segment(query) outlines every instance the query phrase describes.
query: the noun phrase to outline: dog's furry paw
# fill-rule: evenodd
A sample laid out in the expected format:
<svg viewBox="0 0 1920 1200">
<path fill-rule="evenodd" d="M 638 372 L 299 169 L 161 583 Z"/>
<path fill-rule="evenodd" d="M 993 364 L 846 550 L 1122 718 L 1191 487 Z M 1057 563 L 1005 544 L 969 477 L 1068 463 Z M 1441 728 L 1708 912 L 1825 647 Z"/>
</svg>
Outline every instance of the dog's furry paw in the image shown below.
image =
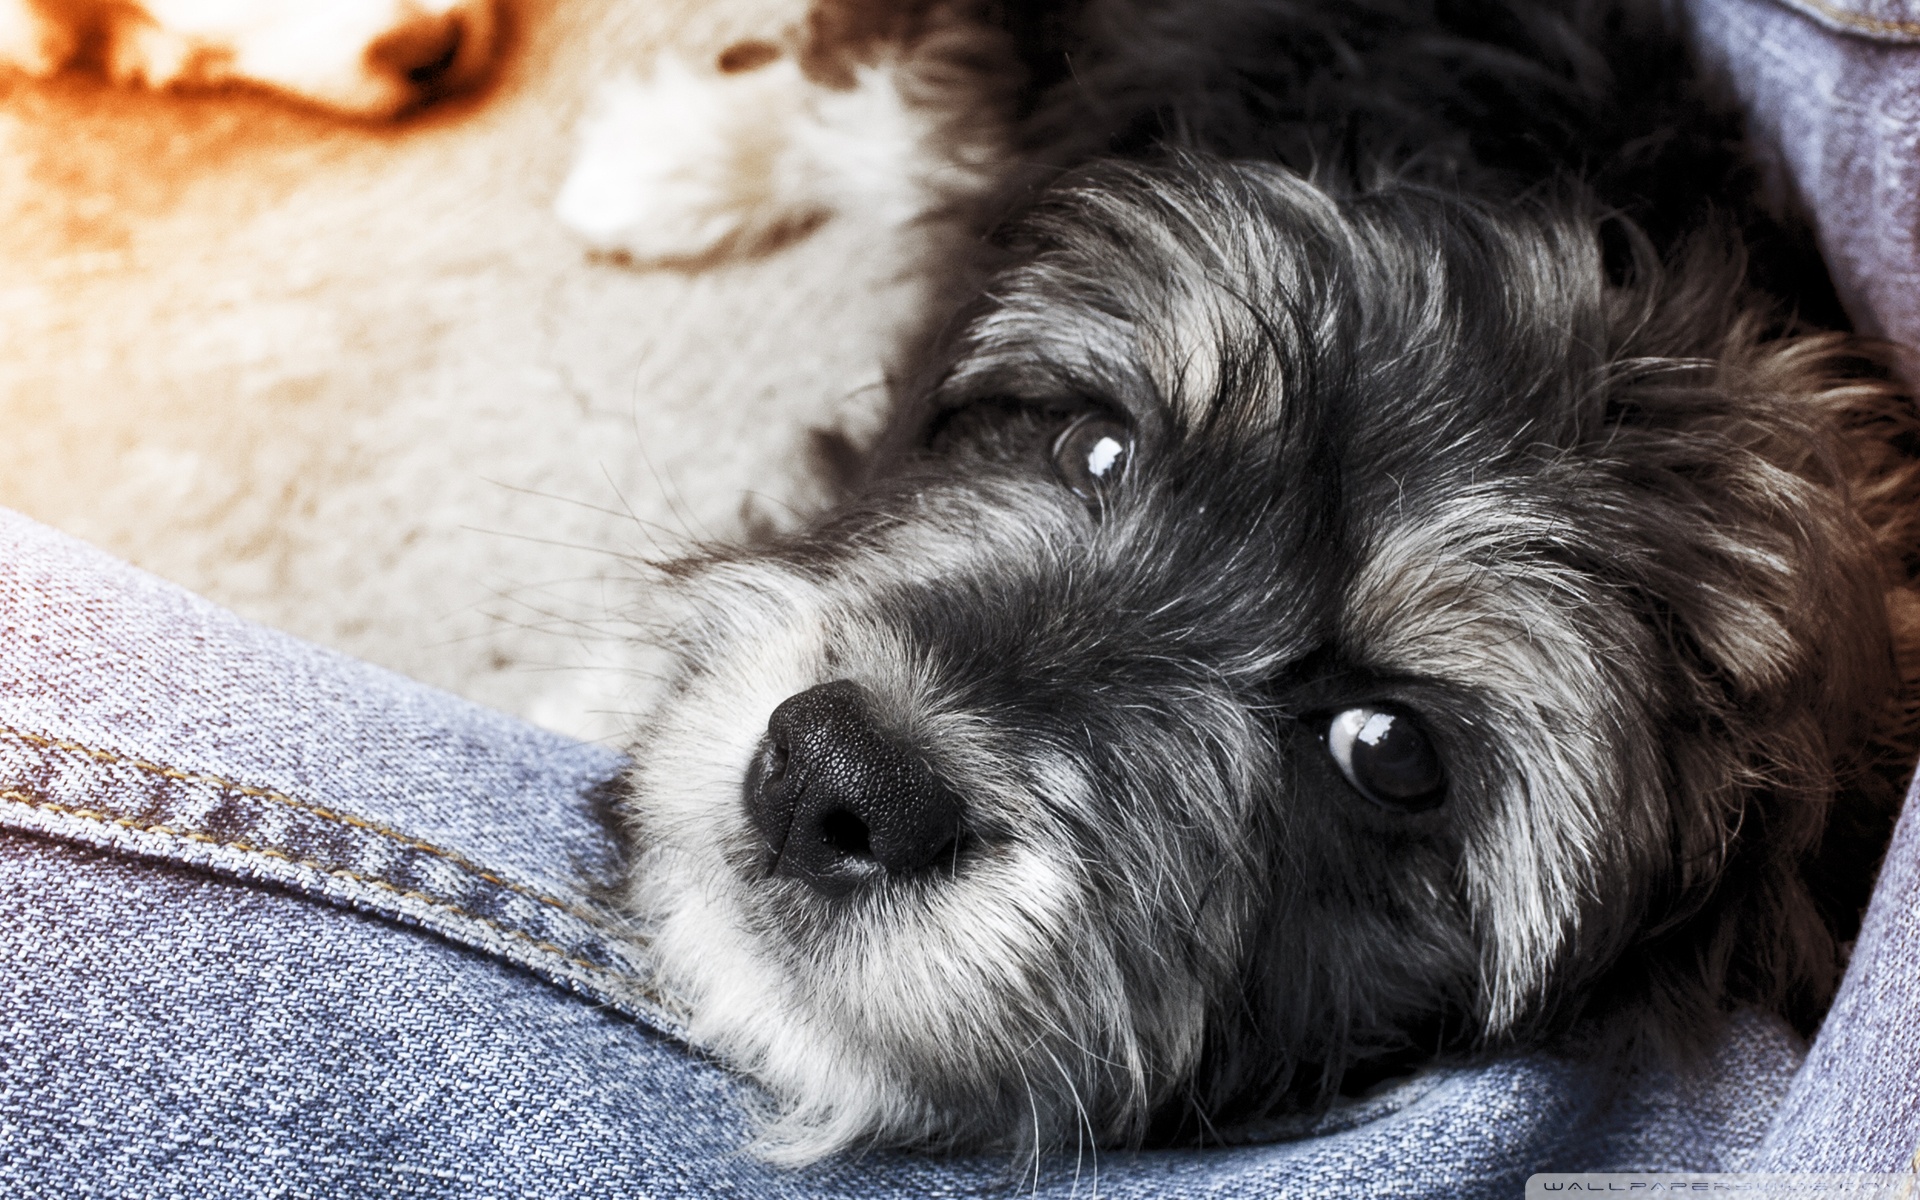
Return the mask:
<svg viewBox="0 0 1920 1200">
<path fill-rule="evenodd" d="M 89 0 L 50 6 L 29 0 L 0 0 L 0 64 L 42 77 L 82 60 L 95 60 L 115 82 L 156 88 L 250 83 L 356 116 L 389 117 L 472 82 L 484 73 L 494 54 L 497 21 L 492 0 L 140 0 L 130 3 Z"/>
<path fill-rule="evenodd" d="M 795 58 L 763 43 L 763 54 L 747 57 L 747 68 L 729 70 L 728 54 L 716 70 L 695 70 L 676 57 L 662 56 L 649 79 L 624 78 L 604 86 L 596 109 L 582 124 L 577 158 L 555 204 L 558 217 L 596 249 L 646 264 L 695 263 L 721 256 L 763 253 L 839 214 L 855 215 L 874 232 L 904 225 L 942 204 L 978 191 L 988 179 L 984 146 L 956 144 L 947 107 L 917 94 L 913 65 L 894 57 L 852 69 L 852 87 L 831 87 L 809 78 Z"/>
</svg>

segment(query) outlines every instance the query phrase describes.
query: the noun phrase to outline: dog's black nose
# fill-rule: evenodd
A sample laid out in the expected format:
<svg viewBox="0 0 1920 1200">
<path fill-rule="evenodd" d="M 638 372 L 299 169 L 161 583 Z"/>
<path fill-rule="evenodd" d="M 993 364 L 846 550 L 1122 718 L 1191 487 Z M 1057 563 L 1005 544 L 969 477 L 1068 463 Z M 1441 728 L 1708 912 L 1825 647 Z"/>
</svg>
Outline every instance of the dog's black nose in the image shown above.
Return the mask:
<svg viewBox="0 0 1920 1200">
<path fill-rule="evenodd" d="M 764 744 L 746 782 L 748 814 L 775 858 L 775 873 L 803 880 L 824 895 L 840 896 L 887 874 L 912 872 L 952 855 L 959 835 L 962 805 L 956 795 L 938 781 L 921 758 L 882 730 L 874 718 L 871 695 L 853 682 L 842 680 L 810 688 L 787 699 L 772 712 Z"/>
</svg>

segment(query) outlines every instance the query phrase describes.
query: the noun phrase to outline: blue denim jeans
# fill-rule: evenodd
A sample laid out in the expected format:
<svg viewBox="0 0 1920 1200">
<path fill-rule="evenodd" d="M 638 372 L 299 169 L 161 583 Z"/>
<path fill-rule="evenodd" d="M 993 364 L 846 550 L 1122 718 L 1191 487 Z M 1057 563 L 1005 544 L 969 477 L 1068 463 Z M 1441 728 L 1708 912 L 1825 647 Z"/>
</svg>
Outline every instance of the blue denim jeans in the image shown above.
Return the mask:
<svg viewBox="0 0 1920 1200">
<path fill-rule="evenodd" d="M 1022 1176 L 1003 1161 L 879 1154 L 783 1173 L 744 1155 L 756 1091 L 679 1041 L 675 1012 L 648 989 L 644 960 L 595 891 L 616 867 L 601 808 L 621 760 L 253 624 L 28 520 L 5 513 L 0 528 L 0 1191 L 10 1196 L 786 1196 L 1073 1195 L 1095 1184 L 1105 1196 L 1515 1196 L 1535 1169 L 1900 1168 L 1920 1139 L 1920 825 L 1906 818 L 1843 994 L 1810 1057 L 1769 1021 L 1743 1016 L 1697 1073 L 1639 1073 L 1540 1053 L 1427 1074 L 1236 1148 L 1062 1157 Z"/>
</svg>

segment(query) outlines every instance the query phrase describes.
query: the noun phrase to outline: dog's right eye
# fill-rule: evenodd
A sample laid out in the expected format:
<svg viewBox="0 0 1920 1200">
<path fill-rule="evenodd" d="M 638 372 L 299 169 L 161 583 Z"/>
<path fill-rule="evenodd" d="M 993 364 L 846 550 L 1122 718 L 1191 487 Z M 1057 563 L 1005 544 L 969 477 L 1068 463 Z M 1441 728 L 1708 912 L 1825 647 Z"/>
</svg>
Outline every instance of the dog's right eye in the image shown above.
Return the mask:
<svg viewBox="0 0 1920 1200">
<path fill-rule="evenodd" d="M 1445 777 L 1439 756 L 1418 720 L 1402 709 L 1383 705 L 1361 705 L 1334 714 L 1324 735 L 1327 751 L 1349 783 L 1366 798 L 1382 807 L 1403 812 L 1423 811 L 1439 805 L 1445 799 Z"/>
<path fill-rule="evenodd" d="M 1077 418 L 1055 439 L 1052 449 L 1053 465 L 1062 482 L 1087 504 L 1096 507 L 1102 503 L 1106 492 L 1124 476 L 1132 451 L 1134 434 L 1125 423 L 1103 413 L 1090 413 Z"/>
</svg>

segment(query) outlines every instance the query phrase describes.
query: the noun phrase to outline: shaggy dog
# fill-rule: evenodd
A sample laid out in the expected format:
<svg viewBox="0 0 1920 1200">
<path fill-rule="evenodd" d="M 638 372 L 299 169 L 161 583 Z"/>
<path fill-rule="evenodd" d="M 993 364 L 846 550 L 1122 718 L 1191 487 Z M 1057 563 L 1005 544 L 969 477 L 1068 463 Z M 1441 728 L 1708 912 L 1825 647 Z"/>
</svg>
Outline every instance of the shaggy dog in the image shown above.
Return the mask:
<svg viewBox="0 0 1920 1200">
<path fill-rule="evenodd" d="M 1075 7 L 1010 6 L 1001 26 L 1026 62 L 1019 145 L 969 303 L 916 351 L 891 424 L 840 505 L 793 532 L 672 562 L 674 682 L 634 750 L 630 900 L 697 1040 L 764 1083 L 778 1103 L 761 1150 L 787 1162 L 870 1144 L 1033 1152 L 1062 1143 L 1200 1139 L 1362 1089 L 1425 1062 L 1556 1042 L 1685 1057 L 1734 1005 L 1758 1006 L 1811 1029 L 1830 998 L 1913 748 L 1909 700 L 1915 422 L 1878 349 L 1849 337 L 1805 236 L 1742 158 L 1740 133 L 1652 8 L 1590 0 L 1089 0 Z"/>
</svg>

